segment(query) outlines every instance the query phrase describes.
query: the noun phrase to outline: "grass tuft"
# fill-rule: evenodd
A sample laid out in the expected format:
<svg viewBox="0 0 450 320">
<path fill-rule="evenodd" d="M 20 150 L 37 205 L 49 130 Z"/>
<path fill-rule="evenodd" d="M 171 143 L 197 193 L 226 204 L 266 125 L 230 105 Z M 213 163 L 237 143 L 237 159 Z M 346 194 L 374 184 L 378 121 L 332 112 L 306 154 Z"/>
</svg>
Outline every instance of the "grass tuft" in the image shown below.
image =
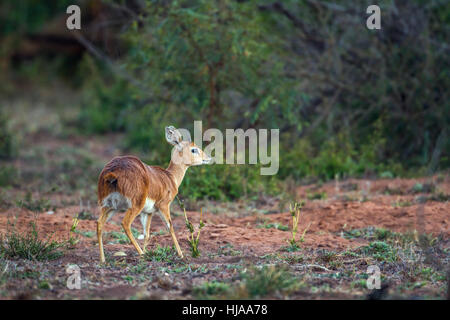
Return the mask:
<svg viewBox="0 0 450 320">
<path fill-rule="evenodd" d="M 162 247 L 158 245 L 154 250 L 150 250 L 145 253 L 144 258 L 149 261 L 158 262 L 167 262 L 171 263 L 175 261 L 177 257 L 177 254 L 174 247 L 172 246 Z"/>
<path fill-rule="evenodd" d="M 5 235 L 1 234 L 0 237 L 0 254 L 12 258 L 21 258 L 31 260 L 36 260 L 41 261 L 57 259 L 63 255 L 63 251 L 59 250 L 67 244 L 64 242 L 58 242 L 51 239 L 51 236 L 44 240 L 39 239 L 37 227 L 34 222 L 30 223 L 31 228 L 25 233 L 18 233 L 13 224 L 11 229 L 10 227 Z"/>
<path fill-rule="evenodd" d="M 287 293 L 296 289 L 299 282 L 284 268 L 280 266 L 265 266 L 261 268 L 253 268 L 246 272 L 241 274 L 242 278 L 242 282 L 238 290 L 239 295 L 242 295 L 242 298 L 259 298 L 267 296 L 271 294 L 280 293 Z"/>
<path fill-rule="evenodd" d="M 229 284 L 217 281 L 206 281 L 201 284 L 193 289 L 193 295 L 196 299 L 200 299 L 204 300 L 209 299 L 216 299 L 221 296 L 223 296 L 229 293 L 230 289 L 230 285 Z"/>
</svg>

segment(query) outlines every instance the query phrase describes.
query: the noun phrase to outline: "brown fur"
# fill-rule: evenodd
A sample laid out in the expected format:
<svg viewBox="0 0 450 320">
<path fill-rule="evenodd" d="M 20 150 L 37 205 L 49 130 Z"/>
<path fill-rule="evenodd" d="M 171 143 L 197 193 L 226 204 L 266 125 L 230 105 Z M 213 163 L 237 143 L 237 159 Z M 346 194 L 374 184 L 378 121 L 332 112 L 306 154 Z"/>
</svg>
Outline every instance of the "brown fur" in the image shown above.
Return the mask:
<svg viewBox="0 0 450 320">
<path fill-rule="evenodd" d="M 122 222 L 123 229 L 140 255 L 143 252 L 131 232 L 131 225 L 134 220 L 141 212 L 144 207 L 147 197 L 155 201 L 154 207 L 161 212 L 163 218 L 168 226 L 178 253 L 182 257 L 182 252 L 178 244 L 174 231 L 170 215 L 170 205 L 178 192 L 178 188 L 181 183 L 187 169 L 192 164 L 201 165 L 202 161 L 211 160 L 193 142 L 189 143 L 181 140 L 181 136 L 174 127 L 168 127 L 166 131 L 166 140 L 177 147 L 172 155 L 172 159 L 167 169 L 156 166 L 148 166 L 135 156 L 126 156 L 116 157 L 106 164 L 98 179 L 98 199 L 100 207 L 105 198 L 113 192 L 118 192 L 131 201 L 131 207 L 126 212 Z M 102 206 L 102 212 L 97 222 L 97 232 L 99 244 L 101 262 L 105 262 L 102 239 L 102 230 L 111 209 Z M 144 251 L 148 242 L 152 213 L 149 213 L 145 229 Z M 196 154 L 189 152 L 193 146 L 200 151 Z M 185 160 L 182 162 L 174 161 L 175 158 Z"/>
</svg>

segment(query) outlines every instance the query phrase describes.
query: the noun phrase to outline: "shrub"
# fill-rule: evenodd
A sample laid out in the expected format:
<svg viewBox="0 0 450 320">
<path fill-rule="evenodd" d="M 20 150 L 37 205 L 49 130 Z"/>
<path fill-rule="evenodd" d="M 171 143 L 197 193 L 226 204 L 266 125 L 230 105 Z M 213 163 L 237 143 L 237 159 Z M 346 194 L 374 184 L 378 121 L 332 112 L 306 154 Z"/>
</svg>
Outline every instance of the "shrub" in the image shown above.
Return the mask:
<svg viewBox="0 0 450 320">
<path fill-rule="evenodd" d="M 0 186 L 10 186 L 15 180 L 17 176 L 17 171 L 15 167 L 14 166 L 2 165 L 0 168 Z"/>
<path fill-rule="evenodd" d="M 200 209 L 200 220 L 197 232 L 197 236 L 196 237 L 194 236 L 195 232 L 194 227 L 190 221 L 188 219 L 184 205 L 180 203 L 184 212 L 186 226 L 191 236 L 187 236 L 187 239 L 191 250 L 191 254 L 193 258 L 200 256 L 200 252 L 198 248 L 199 241 L 201 229 L 205 226 L 202 220 L 202 209 Z"/>
<path fill-rule="evenodd" d="M 0 111 L 0 159 L 9 159 L 16 155 L 16 150 L 14 137 L 7 126 L 7 118 L 4 112 Z"/>
<path fill-rule="evenodd" d="M 33 221 L 29 224 L 31 228 L 25 233 L 18 233 L 15 228 L 15 225 L 9 226 L 11 227 L 5 235 L 1 234 L 0 237 L 0 254 L 3 254 L 8 257 L 13 258 L 21 258 L 31 260 L 38 260 L 40 261 L 57 259 L 63 255 L 63 253 L 60 249 L 66 245 L 64 242 L 59 242 L 51 240 L 51 236 L 44 240 L 39 239 L 37 227 Z"/>
<path fill-rule="evenodd" d="M 286 269 L 280 266 L 265 266 L 261 268 L 253 268 L 246 272 L 241 274 L 242 282 L 239 291 L 243 298 L 261 298 L 277 292 L 287 292 L 296 288 L 298 281 L 291 275 L 290 275 Z"/>
</svg>

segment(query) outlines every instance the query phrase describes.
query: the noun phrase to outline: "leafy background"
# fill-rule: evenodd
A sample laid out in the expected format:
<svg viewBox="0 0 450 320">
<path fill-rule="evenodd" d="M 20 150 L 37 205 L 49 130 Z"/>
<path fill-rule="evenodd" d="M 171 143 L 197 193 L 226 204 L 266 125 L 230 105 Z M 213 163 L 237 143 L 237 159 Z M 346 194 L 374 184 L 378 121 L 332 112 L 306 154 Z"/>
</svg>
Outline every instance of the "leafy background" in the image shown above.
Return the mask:
<svg viewBox="0 0 450 320">
<path fill-rule="evenodd" d="M 180 192 L 191 199 L 205 198 L 229 200 L 266 193 L 279 194 L 292 180 L 296 183 L 351 177 L 387 177 L 421 175 L 448 169 L 450 148 L 448 127 L 450 114 L 449 93 L 449 40 L 450 5 L 449 1 L 390 0 L 378 1 L 382 15 L 382 30 L 367 30 L 365 23 L 367 6 L 373 2 L 344 0 L 329 2 L 316 0 L 286 1 L 247 0 L 149 1 L 19 1 L 5 0 L 0 5 L 0 64 L 2 85 L 0 89 L 0 159 L 14 158 L 20 145 L 9 121 L 8 99 L 28 93 L 30 87 L 51 88 L 57 83 L 69 89 L 77 98 L 70 102 L 76 116 L 63 127 L 88 137 L 115 132 L 122 134 L 121 147 L 123 151 L 137 154 L 149 163 L 168 165 L 170 150 L 163 142 L 164 126 L 169 125 L 192 129 L 194 120 L 202 120 L 205 128 L 280 128 L 280 170 L 276 176 L 260 176 L 258 166 L 220 165 L 192 168 L 195 173 L 186 176 Z M 65 7 L 77 3 L 82 9 L 82 31 L 70 33 L 65 27 Z"/>
</svg>

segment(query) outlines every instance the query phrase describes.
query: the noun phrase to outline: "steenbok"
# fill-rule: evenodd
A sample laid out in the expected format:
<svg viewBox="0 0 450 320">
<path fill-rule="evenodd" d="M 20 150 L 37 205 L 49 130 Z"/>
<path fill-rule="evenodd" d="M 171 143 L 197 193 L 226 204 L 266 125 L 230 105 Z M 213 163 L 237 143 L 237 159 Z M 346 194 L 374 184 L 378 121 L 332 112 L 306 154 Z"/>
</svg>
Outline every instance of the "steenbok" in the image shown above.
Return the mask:
<svg viewBox="0 0 450 320">
<path fill-rule="evenodd" d="M 140 213 L 144 234 L 144 251 L 148 243 L 150 234 L 150 227 L 153 213 L 158 213 L 170 232 L 179 256 L 184 257 L 175 235 L 170 213 L 170 204 L 174 199 L 188 167 L 196 165 L 211 163 L 211 158 L 192 142 L 183 140 L 180 132 L 172 126 L 165 128 L 166 141 L 175 146 L 167 170 L 157 166 L 150 166 L 145 164 L 136 157 L 132 156 L 116 157 L 106 164 L 99 176 L 98 185 L 98 200 L 101 207 L 101 213 L 97 223 L 97 232 L 100 254 L 100 262 L 105 262 L 102 238 L 102 230 L 105 223 L 118 211 L 126 211 L 125 215 L 122 221 L 122 227 L 139 254 L 144 254 L 131 231 L 131 224 Z"/>
</svg>

